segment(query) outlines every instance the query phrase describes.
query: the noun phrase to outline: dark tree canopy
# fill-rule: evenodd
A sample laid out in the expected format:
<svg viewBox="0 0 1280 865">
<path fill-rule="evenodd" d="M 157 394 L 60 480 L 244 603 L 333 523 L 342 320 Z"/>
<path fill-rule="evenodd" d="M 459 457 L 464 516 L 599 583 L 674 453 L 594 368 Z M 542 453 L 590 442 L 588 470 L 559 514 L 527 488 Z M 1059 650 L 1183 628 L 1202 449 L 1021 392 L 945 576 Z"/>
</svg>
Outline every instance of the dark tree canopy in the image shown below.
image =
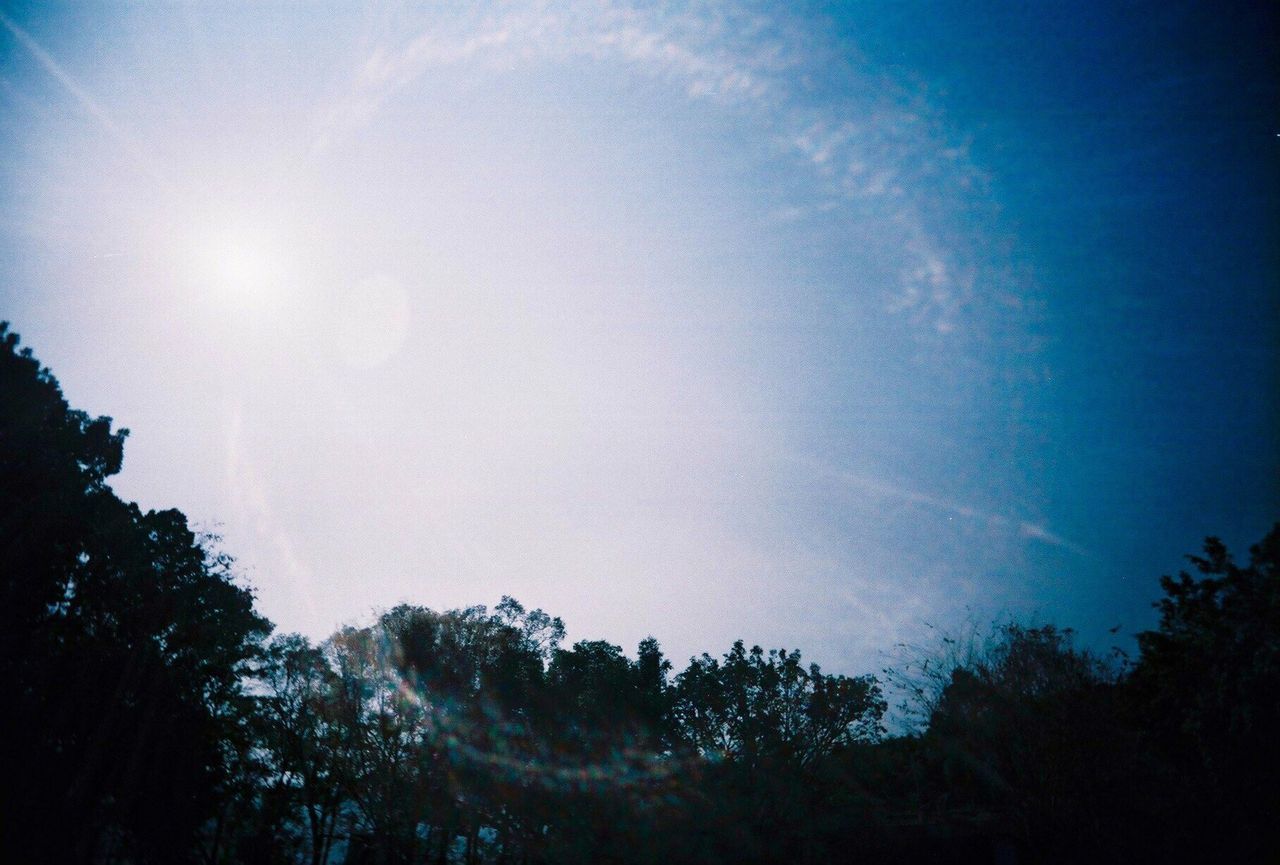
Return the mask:
<svg viewBox="0 0 1280 865">
<path fill-rule="evenodd" d="M 1134 687 L 1148 708 L 1151 728 L 1165 755 L 1178 766 L 1195 799 L 1206 803 L 1206 821 L 1218 827 L 1242 857 L 1258 855 L 1278 837 L 1275 815 L 1280 813 L 1280 784 L 1276 783 L 1276 768 L 1280 766 L 1280 565 L 1280 528 L 1278 524 L 1251 550 L 1248 565 L 1239 565 L 1218 538 L 1207 538 L 1202 556 L 1187 556 L 1197 575 L 1186 572 L 1160 579 L 1166 596 L 1156 604 L 1161 618 L 1157 629 L 1140 634 L 1141 662 L 1134 674 Z"/>
<path fill-rule="evenodd" d="M 2 736 L 8 779 L 5 793 L 3 846 L 23 861 L 91 861 L 117 858 L 168 863 L 186 858 L 198 830 L 215 811 L 220 788 L 229 780 L 225 752 L 237 734 L 236 716 L 244 667 L 270 626 L 254 610 L 250 593 L 232 580 L 228 561 L 193 533 L 179 511 L 145 511 L 116 497 L 106 481 L 121 468 L 125 431 L 112 432 L 110 418 L 93 418 L 68 406 L 53 375 L 18 345 L 18 337 L 0 324 L 0 552 L 3 569 L 0 602 L 3 692 L 13 699 Z"/>
</svg>

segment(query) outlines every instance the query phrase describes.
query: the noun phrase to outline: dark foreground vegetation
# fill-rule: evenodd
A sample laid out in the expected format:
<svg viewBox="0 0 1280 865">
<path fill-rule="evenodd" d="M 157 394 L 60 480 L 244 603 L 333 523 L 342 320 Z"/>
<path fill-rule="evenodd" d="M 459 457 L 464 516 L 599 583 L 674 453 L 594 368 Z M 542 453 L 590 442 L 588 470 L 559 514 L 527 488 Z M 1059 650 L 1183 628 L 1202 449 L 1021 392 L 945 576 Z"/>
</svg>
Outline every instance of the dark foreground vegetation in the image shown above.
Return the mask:
<svg viewBox="0 0 1280 865">
<path fill-rule="evenodd" d="M 0 324 L 0 690 L 8 707 L 0 712 L 0 860 L 7 862 L 405 863 L 1278 862 L 1280 715 L 1280 530 L 1272 530 L 1242 567 L 1212 538 L 1189 574 L 1164 579 L 1158 629 L 1141 634 L 1136 660 L 1104 659 L 1073 645 L 1070 630 L 1005 623 L 984 639 L 949 640 L 887 673 L 922 722 L 912 735 L 885 734 L 886 700 L 876 677 L 827 675 L 792 652 L 733 646 L 724 656 L 695 658 L 677 675 L 652 638 L 631 657 L 607 642 L 585 641 L 564 649 L 562 621 L 505 597 L 493 610 L 396 607 L 368 627 L 343 629 L 318 646 L 297 635 L 275 636 L 210 540 L 196 536 L 178 511 L 144 512 L 114 495 L 106 480 L 121 468 L 124 431 L 68 407 L 54 378 Z"/>
</svg>

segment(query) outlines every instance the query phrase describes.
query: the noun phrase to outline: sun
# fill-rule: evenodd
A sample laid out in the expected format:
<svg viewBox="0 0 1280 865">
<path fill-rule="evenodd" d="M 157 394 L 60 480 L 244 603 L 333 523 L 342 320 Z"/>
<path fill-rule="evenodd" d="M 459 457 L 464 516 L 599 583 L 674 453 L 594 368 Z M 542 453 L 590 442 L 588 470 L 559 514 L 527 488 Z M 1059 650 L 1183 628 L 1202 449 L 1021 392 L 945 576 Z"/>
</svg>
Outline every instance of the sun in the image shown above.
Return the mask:
<svg viewBox="0 0 1280 865">
<path fill-rule="evenodd" d="M 269 189 L 259 196 L 250 195 L 246 179 L 229 180 L 211 169 L 220 189 L 212 190 L 194 180 L 183 204 L 175 208 L 172 225 L 160 225 L 162 236 L 185 238 L 176 246 L 183 250 L 188 277 L 213 306 L 255 314 L 264 313 L 283 302 L 296 278 L 300 262 L 297 212 L 305 210 L 291 193 Z"/>
<path fill-rule="evenodd" d="M 244 235 L 231 234 L 208 238 L 200 251 L 198 268 L 201 278 L 212 295 L 224 303 L 251 309 L 264 309 L 282 298 L 289 269 L 280 250 L 261 234 L 248 233 Z"/>
<path fill-rule="evenodd" d="M 259 248 L 240 242 L 233 242 L 224 249 L 220 255 L 219 274 L 220 280 L 229 291 L 248 296 L 257 296 L 270 289 L 273 267 L 269 255 Z"/>
</svg>

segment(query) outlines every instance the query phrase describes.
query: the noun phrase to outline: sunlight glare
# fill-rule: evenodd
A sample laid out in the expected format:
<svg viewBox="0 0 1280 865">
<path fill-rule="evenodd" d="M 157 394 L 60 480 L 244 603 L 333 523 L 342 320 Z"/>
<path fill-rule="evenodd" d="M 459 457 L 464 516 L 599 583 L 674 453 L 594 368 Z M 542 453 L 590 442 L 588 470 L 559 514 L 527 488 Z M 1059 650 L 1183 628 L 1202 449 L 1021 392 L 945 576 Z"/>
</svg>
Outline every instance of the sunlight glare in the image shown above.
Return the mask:
<svg viewBox="0 0 1280 865">
<path fill-rule="evenodd" d="M 271 265 L 265 255 L 259 250 L 251 246 L 240 244 L 230 245 L 223 255 L 221 266 L 221 275 L 227 288 L 237 293 L 248 295 L 258 295 L 270 288 Z"/>
<path fill-rule="evenodd" d="M 279 250 L 269 243 L 236 236 L 225 236 L 207 242 L 201 252 L 197 268 L 218 302 L 259 311 L 282 301 L 288 269 Z"/>
</svg>

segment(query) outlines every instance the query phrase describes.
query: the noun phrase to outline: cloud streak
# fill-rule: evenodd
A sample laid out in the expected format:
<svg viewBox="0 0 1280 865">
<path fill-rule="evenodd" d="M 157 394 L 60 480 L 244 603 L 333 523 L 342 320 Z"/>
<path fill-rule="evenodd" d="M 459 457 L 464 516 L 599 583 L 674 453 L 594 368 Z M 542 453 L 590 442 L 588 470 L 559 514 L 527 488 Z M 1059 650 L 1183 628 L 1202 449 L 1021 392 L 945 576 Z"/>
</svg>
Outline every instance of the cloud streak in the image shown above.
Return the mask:
<svg viewBox="0 0 1280 865">
<path fill-rule="evenodd" d="M 508 7 L 501 14 L 437 16 L 427 25 L 406 22 L 402 27 L 418 34 L 406 40 L 384 35 L 354 72 L 347 92 L 325 111 L 312 153 L 338 146 L 376 119 L 391 98 L 434 69 L 471 63 L 496 71 L 510 71 L 520 66 L 585 58 L 624 66 L 645 76 L 668 81 L 688 98 L 736 106 L 754 113 L 761 129 L 785 162 L 807 166 L 814 181 L 806 199 L 784 210 L 781 218 L 793 222 L 813 215 L 831 219 L 833 209 L 871 204 L 880 215 L 884 231 L 899 238 L 883 254 L 901 258 L 898 279 L 880 305 L 885 314 L 905 316 L 931 338 L 946 338 L 968 323 L 977 301 L 976 261 L 983 251 L 966 249 L 961 230 L 939 232 L 925 214 L 939 212 L 938 201 L 974 195 L 983 178 L 962 148 L 945 143 L 924 99 L 865 66 L 850 69 L 836 99 L 815 104 L 812 79 L 836 61 L 846 66 L 848 49 L 826 46 L 805 26 L 739 9 L 651 10 L 606 3 L 549 7 Z M 973 234 L 972 207 L 955 205 L 969 214 L 966 232 Z"/>
<path fill-rule="evenodd" d="M 84 110 L 96 120 L 113 141 L 132 157 L 140 169 L 166 190 L 170 190 L 170 184 L 158 169 L 155 160 L 141 142 L 118 124 L 96 99 L 74 79 L 30 34 L 2 12 L 0 12 L 0 22 L 36 60 L 45 71 L 69 93 Z"/>
<path fill-rule="evenodd" d="M 1063 549 L 1083 558 L 1091 558 L 1089 551 L 1080 545 L 1054 532 L 1043 524 L 994 513 L 931 494 L 922 492 L 863 475 L 820 464 L 814 461 L 796 457 L 793 460 L 834 479 L 845 485 L 879 498 L 893 500 L 921 507 L 953 517 L 984 524 L 995 531 L 1014 532 L 1020 537 Z"/>
</svg>

